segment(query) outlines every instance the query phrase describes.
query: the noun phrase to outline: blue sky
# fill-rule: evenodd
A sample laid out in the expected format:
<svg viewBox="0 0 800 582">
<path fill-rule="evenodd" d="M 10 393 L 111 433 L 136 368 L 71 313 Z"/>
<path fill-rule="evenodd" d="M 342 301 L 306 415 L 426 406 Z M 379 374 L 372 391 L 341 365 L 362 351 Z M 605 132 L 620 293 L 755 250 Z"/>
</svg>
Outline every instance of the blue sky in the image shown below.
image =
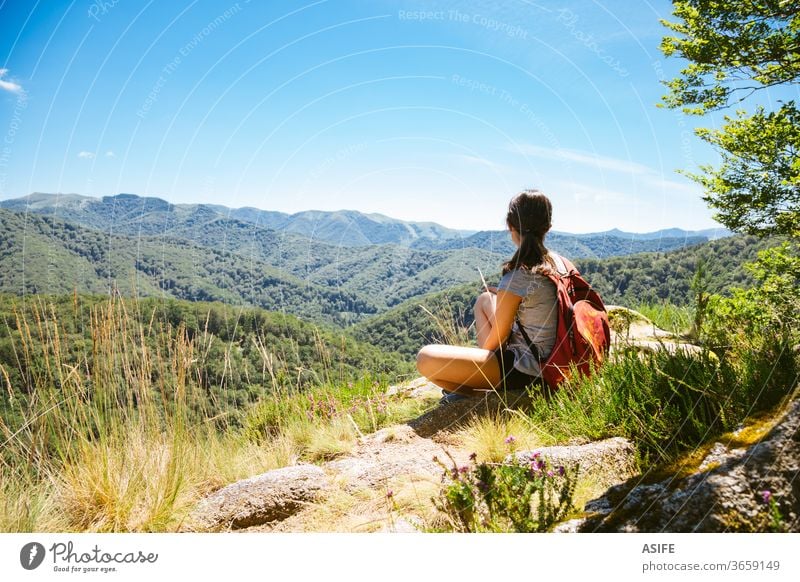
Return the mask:
<svg viewBox="0 0 800 582">
<path fill-rule="evenodd" d="M 658 48 L 671 7 L 668 1 L 495 2 L 325 0 L 314 2 L 199 1 L 171 2 L 116 0 L 0 1 L 0 200 L 39 191 L 102 196 L 125 192 L 162 197 L 174 203 L 205 202 L 282 211 L 353 209 L 466 229 L 502 229 L 507 200 L 520 188 L 539 187 L 555 201 L 554 229 L 581 233 L 617 228 L 639 232 L 674 226 L 694 229 L 714 226 L 698 186 L 674 171 L 716 162 L 716 154 L 691 134 L 694 126 L 715 126 L 722 118 L 690 118 L 655 106 L 664 91 L 658 80 L 673 77 L 682 62 L 664 59 Z"/>
</svg>

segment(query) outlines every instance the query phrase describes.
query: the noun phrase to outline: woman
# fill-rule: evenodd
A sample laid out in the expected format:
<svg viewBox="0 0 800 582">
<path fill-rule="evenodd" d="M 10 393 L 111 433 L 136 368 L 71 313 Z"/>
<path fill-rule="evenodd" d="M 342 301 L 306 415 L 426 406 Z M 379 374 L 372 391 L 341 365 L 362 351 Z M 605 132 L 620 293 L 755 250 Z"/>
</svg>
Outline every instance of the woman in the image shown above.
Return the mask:
<svg viewBox="0 0 800 582">
<path fill-rule="evenodd" d="M 555 342 L 557 325 L 557 302 L 555 285 L 542 273 L 551 268 L 565 274 L 566 268 L 558 255 L 550 254 L 544 245 L 544 237 L 551 227 L 552 206 L 548 198 L 537 190 L 526 190 L 511 200 L 505 221 L 517 250 L 509 261 L 503 265 L 503 276 L 497 288 L 491 288 L 480 295 L 475 304 L 475 320 L 478 348 L 444 345 L 427 345 L 417 355 L 417 367 L 421 374 L 443 389 L 446 402 L 465 396 L 476 396 L 487 390 L 521 390 L 540 380 L 540 367 L 519 327 L 520 323 L 544 360 L 549 355 Z"/>
</svg>

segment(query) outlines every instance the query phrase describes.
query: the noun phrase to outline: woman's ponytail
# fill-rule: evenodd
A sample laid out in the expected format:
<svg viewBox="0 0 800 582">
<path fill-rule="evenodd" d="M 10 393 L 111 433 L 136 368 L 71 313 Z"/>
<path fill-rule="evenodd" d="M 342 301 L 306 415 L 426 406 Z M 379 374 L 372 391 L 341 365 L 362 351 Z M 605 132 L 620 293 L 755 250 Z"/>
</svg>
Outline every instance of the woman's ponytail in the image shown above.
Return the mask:
<svg viewBox="0 0 800 582">
<path fill-rule="evenodd" d="M 538 190 L 526 190 L 513 198 L 510 203 L 506 219 L 507 226 L 518 231 L 520 238 L 520 246 L 509 261 L 503 265 L 503 274 L 519 268 L 525 268 L 530 270 L 552 266 L 548 250 L 544 244 L 544 239 L 551 226 L 552 206 L 548 198 Z"/>
</svg>

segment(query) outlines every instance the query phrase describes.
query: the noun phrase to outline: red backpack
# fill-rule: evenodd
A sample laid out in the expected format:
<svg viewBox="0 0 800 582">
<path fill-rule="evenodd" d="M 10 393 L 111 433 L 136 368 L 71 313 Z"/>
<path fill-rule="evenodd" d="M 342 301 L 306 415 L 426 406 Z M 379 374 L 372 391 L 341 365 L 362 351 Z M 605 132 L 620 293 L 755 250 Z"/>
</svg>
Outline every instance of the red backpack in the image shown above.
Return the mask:
<svg viewBox="0 0 800 582">
<path fill-rule="evenodd" d="M 544 274 L 556 285 L 558 318 L 556 340 L 552 351 L 546 360 L 542 361 L 537 347 L 530 339 L 517 318 L 517 325 L 530 349 L 539 362 L 543 380 L 551 389 L 556 389 L 562 381 L 569 377 L 571 364 L 584 375 L 588 375 L 601 365 L 607 356 L 611 340 L 609 322 L 603 302 L 598 293 L 594 291 L 571 262 L 565 258 L 559 256 L 567 270 L 565 275 L 553 269 Z"/>
</svg>

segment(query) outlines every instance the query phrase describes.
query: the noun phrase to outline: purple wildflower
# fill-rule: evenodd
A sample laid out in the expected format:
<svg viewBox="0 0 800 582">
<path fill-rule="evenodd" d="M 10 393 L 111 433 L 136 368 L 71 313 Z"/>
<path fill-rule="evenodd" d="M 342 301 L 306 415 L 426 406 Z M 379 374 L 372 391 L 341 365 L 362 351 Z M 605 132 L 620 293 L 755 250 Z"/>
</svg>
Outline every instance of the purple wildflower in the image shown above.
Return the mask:
<svg viewBox="0 0 800 582">
<path fill-rule="evenodd" d="M 547 471 L 547 477 L 553 477 L 554 474 L 553 471 Z"/>
<path fill-rule="evenodd" d="M 772 493 L 768 490 L 763 490 L 765 491 L 761 491 L 761 493 L 762 499 L 765 504 L 769 503 L 772 497 Z"/>
<path fill-rule="evenodd" d="M 558 469 L 558 474 L 563 477 L 565 474 L 565 469 L 563 466 L 559 466 Z"/>
<path fill-rule="evenodd" d="M 459 471 L 459 472 L 463 474 L 468 472 L 469 470 L 470 469 L 466 466 L 462 466 L 458 469 Z"/>
<path fill-rule="evenodd" d="M 516 440 L 516 438 L 512 435 L 508 435 L 510 436 L 506 437 L 504 442 L 507 444 L 511 444 L 515 442 Z"/>
<path fill-rule="evenodd" d="M 391 489 L 387 491 L 386 496 L 387 498 L 391 499 L 393 496 L 394 495 L 393 490 L 391 490 Z"/>
</svg>

